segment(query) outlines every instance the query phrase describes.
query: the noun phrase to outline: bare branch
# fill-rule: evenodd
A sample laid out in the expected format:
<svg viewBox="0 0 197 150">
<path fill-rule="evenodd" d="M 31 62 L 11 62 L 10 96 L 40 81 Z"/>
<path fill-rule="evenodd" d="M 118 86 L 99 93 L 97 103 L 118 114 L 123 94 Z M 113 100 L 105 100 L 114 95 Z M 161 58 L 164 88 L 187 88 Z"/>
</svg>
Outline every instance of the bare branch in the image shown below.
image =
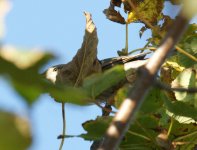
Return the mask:
<svg viewBox="0 0 197 150">
<path fill-rule="evenodd" d="M 146 94 L 149 90 L 149 88 L 153 85 L 155 78 L 156 75 L 159 69 L 163 63 L 171 49 L 173 49 L 175 45 L 181 36 L 183 32 L 186 28 L 189 22 L 189 20 L 187 19 L 180 13 L 170 30 L 161 44 L 158 48 L 145 66 L 139 69 L 139 77 L 136 82 L 134 88 L 129 92 L 128 96 L 123 102 L 118 112 L 115 116 L 111 124 L 107 130 L 106 132 L 105 139 L 101 145 L 100 146 L 99 150 L 116 150 L 119 145 L 122 139 L 129 127 L 131 122 L 134 120 L 136 113 L 140 106 L 143 101 L 143 99 Z"/>
</svg>

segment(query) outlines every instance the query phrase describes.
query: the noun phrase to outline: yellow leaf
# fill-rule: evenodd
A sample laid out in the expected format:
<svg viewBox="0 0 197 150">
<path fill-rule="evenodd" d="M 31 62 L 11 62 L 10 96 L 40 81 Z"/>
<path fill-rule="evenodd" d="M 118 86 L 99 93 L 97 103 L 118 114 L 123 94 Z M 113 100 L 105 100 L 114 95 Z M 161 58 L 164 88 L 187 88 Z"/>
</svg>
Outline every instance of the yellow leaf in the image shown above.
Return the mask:
<svg viewBox="0 0 197 150">
<path fill-rule="evenodd" d="M 129 12 L 128 14 L 127 23 L 131 23 L 137 21 L 138 19 L 135 13 L 133 12 Z"/>
</svg>

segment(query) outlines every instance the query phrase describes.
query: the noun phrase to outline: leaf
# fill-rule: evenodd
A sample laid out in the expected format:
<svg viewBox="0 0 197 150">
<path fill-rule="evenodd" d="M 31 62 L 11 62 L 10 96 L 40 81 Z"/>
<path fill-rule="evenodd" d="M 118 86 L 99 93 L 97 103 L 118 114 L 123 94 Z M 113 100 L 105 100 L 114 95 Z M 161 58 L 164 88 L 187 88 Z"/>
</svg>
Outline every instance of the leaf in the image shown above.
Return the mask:
<svg viewBox="0 0 197 150">
<path fill-rule="evenodd" d="M 197 33 L 195 34 L 190 36 L 186 39 L 185 39 L 183 43 L 180 43 L 182 48 L 190 54 L 196 57 L 197 57 Z M 188 67 L 192 67 L 196 62 L 187 56 L 183 55 L 185 54 L 179 53 L 178 52 L 178 56 L 180 65 L 181 65 L 188 68 Z"/>
<path fill-rule="evenodd" d="M 112 117 L 106 116 L 104 117 L 97 117 L 96 120 L 90 120 L 83 123 L 82 125 L 84 129 L 84 130 L 88 133 L 79 135 L 79 137 L 81 137 L 85 139 L 86 140 L 96 140 L 101 139 L 104 135 L 106 130 L 110 123 L 112 119 Z"/>
<path fill-rule="evenodd" d="M 140 38 L 141 38 L 143 34 L 147 29 L 144 25 L 140 30 L 139 33 Z"/>
<path fill-rule="evenodd" d="M 142 23 L 144 19 L 150 23 L 154 25 L 155 24 L 161 19 L 161 13 L 164 6 L 164 2 L 163 0 L 157 1 L 159 0 L 144 0 L 142 1 L 137 1 L 136 5 L 135 3 L 134 3 L 136 7 L 136 12 L 133 10 L 129 10 L 128 18 L 127 19 L 127 23 L 135 22 L 138 21 L 142 21 Z M 139 14 L 136 14 L 137 13 Z"/>
<path fill-rule="evenodd" d="M 160 98 L 161 94 L 161 93 L 159 89 L 154 88 L 150 90 L 148 94 L 145 98 L 144 102 L 141 107 L 139 111 L 139 112 L 143 112 L 145 114 L 151 113 L 155 113 L 162 105 L 161 96 Z M 115 99 L 115 107 L 118 108 L 119 108 L 123 100 L 126 98 L 129 91 L 129 85 L 127 85 L 119 89 L 114 99 Z"/>
<path fill-rule="evenodd" d="M 163 104 L 161 96 L 163 91 L 159 90 L 161 89 L 154 88 L 152 89 L 151 89 L 145 98 L 144 102 L 141 107 L 140 110 L 142 112 L 145 114 L 152 113 L 156 113 L 158 109 L 160 109 L 161 108 Z"/>
<path fill-rule="evenodd" d="M 170 113 L 166 113 L 171 116 L 173 116 L 176 120 L 177 115 L 178 116 L 177 120 L 183 123 L 182 121 L 183 121 L 181 117 L 180 120 L 178 118 L 181 116 L 189 118 L 193 118 L 188 120 L 191 120 L 189 121 L 196 120 L 197 120 L 197 115 L 196 117 L 197 111 L 197 109 L 183 102 L 179 101 L 171 102 L 165 95 L 161 97 L 163 97 L 163 99 L 165 106 Z"/>
<path fill-rule="evenodd" d="M 85 34 L 83 40 L 82 46 L 81 47 L 78 51 L 76 55 L 73 57 L 72 61 L 64 65 L 62 70 L 60 74 L 59 75 L 61 80 L 61 84 L 64 84 L 66 87 L 70 82 L 74 87 L 81 85 L 84 79 L 88 76 L 94 73 L 98 73 L 101 72 L 101 64 L 100 64 L 98 59 L 97 58 L 97 51 L 98 39 L 97 34 L 96 27 L 94 24 L 90 13 L 85 12 L 86 22 L 86 27 Z"/>
<path fill-rule="evenodd" d="M 177 5 L 181 4 L 181 0 L 170 0 L 170 1 L 173 5 Z"/>
<path fill-rule="evenodd" d="M 45 90 L 45 92 L 50 93 L 50 97 L 51 96 L 58 102 L 64 102 L 73 104 L 82 105 L 87 105 L 91 104 L 91 101 L 92 103 L 90 96 L 89 98 L 86 90 L 85 92 L 85 90 L 81 88 L 69 87 L 64 87 L 50 84 L 46 85 L 48 84 L 44 85 L 48 87 L 44 88 Z"/>
<path fill-rule="evenodd" d="M 17 116 L 13 114 L 6 112 L 0 111 L 0 119 L 1 117 L 0 124 L 0 149 L 3 150 L 27 150 L 30 145 L 32 141 L 32 139 L 29 122 L 23 118 Z"/>
<path fill-rule="evenodd" d="M 122 2 L 121 0 L 111 0 L 111 3 L 115 6 L 120 7 Z"/>
<path fill-rule="evenodd" d="M 154 26 L 154 29 L 152 29 L 152 38 L 150 39 L 152 44 L 158 46 L 163 38 L 166 34 L 170 28 L 171 26 L 174 21 L 174 18 L 173 20 L 170 16 L 164 15 L 163 14 L 161 20 L 164 22 L 160 25 L 158 25 Z M 158 34 L 159 31 L 159 36 Z"/>
<path fill-rule="evenodd" d="M 44 64 L 50 59 L 55 58 L 49 53 L 45 53 L 40 50 L 41 49 L 36 49 L 26 50 L 22 50 L 11 45 L 5 45 L 1 48 L 0 52 L 0 56 L 6 60 L 14 64 L 17 68 L 21 69 L 25 69 L 35 66 L 33 67 L 37 67 L 36 69 L 38 70 L 40 66 Z"/>
<path fill-rule="evenodd" d="M 122 17 L 120 13 L 113 8 L 109 7 L 109 8 L 104 10 L 103 13 L 106 15 L 107 19 L 108 19 L 112 21 L 117 23 L 124 24 L 126 23 L 124 18 Z"/>
<path fill-rule="evenodd" d="M 180 41 L 180 43 L 182 43 L 186 41 L 189 37 L 196 35 L 197 29 L 197 24 L 195 23 L 191 24 L 189 24 L 186 31 L 185 32 Z"/>
<path fill-rule="evenodd" d="M 148 115 L 138 115 L 135 122 L 132 124 L 131 125 L 122 142 L 121 143 L 120 148 L 123 149 L 123 150 L 128 148 L 131 147 L 135 149 L 146 150 L 156 149 L 155 141 L 154 140 L 158 134 L 155 129 L 158 127 L 158 121 L 155 117 Z"/>
<path fill-rule="evenodd" d="M 118 109 L 125 98 L 126 98 L 129 91 L 129 85 L 128 84 L 124 86 L 118 90 L 114 98 L 114 102 L 115 100 L 114 105 L 117 109 Z"/>
<path fill-rule="evenodd" d="M 123 66 L 116 66 L 108 70 L 101 74 L 96 74 L 89 77 L 84 81 L 83 88 L 86 89 L 89 94 L 90 97 L 95 98 L 111 87 L 112 87 L 119 83 L 123 80 L 125 80 L 125 72 Z"/>
<path fill-rule="evenodd" d="M 186 69 L 178 75 L 176 79 L 171 83 L 173 84 L 171 84 L 174 89 L 176 86 L 176 88 L 180 87 L 185 88 L 192 88 L 197 87 L 196 70 L 189 68 L 191 69 Z M 175 90 L 175 96 L 178 101 L 186 102 L 196 107 L 197 109 L 197 95 L 196 93 L 192 94 L 185 92 L 176 92 Z"/>
<path fill-rule="evenodd" d="M 25 60 L 25 57 L 29 54 L 27 53 L 23 56 L 22 52 L 20 55 L 21 60 L 18 60 L 19 58 L 18 52 L 16 52 L 16 49 L 12 50 L 7 49 L 7 52 L 5 51 L 6 49 L 0 52 L 0 65 L 1 63 L 0 70 L 0 74 L 3 74 L 13 85 L 13 86 L 18 93 L 25 99 L 28 104 L 30 104 L 35 101 L 38 97 L 43 91 L 43 87 L 41 85 L 41 77 L 38 73 L 38 70 L 48 61 L 53 57 L 51 54 L 38 52 L 39 53 L 34 52 L 30 52 L 31 57 L 33 61 L 29 59 Z M 26 66 L 21 64 L 23 63 L 22 62 L 29 65 Z M 37 57 L 40 56 L 39 59 Z M 35 59 L 32 58 L 36 57 Z"/>
</svg>

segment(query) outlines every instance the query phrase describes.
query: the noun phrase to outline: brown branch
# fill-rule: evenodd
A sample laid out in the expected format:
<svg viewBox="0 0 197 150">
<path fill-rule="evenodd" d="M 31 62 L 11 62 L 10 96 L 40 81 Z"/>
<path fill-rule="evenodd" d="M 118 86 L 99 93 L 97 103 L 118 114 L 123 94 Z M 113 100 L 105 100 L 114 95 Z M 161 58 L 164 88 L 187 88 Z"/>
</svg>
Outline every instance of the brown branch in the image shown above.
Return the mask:
<svg viewBox="0 0 197 150">
<path fill-rule="evenodd" d="M 185 92 L 190 93 L 197 93 L 197 88 L 189 88 L 179 87 L 175 87 L 173 88 L 168 85 L 163 83 L 160 81 L 156 81 L 155 84 L 155 86 L 164 90 L 169 91 Z"/>
<path fill-rule="evenodd" d="M 144 67 L 139 69 L 139 76 L 133 89 L 129 92 L 128 96 L 123 102 L 118 112 L 115 116 L 112 122 L 106 132 L 105 139 L 101 145 L 100 146 L 99 150 L 116 150 L 119 145 L 122 139 L 129 127 L 131 122 L 134 120 L 136 113 L 138 110 L 142 102 L 144 97 L 149 90 L 149 89 L 153 84 L 157 73 L 167 56 L 170 52 L 170 50 L 174 48 L 175 45 L 181 36 L 183 32 L 187 26 L 189 22 L 188 18 L 187 20 L 181 12 L 163 41 L 159 47 L 155 52 L 148 62 Z"/>
</svg>

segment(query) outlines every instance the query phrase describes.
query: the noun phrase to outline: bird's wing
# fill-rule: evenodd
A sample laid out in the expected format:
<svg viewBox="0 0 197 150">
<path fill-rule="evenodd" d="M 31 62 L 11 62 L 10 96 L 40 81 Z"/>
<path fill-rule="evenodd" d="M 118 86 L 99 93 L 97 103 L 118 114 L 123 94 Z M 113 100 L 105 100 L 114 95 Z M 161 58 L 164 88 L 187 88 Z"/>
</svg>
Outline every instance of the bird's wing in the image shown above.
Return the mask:
<svg viewBox="0 0 197 150">
<path fill-rule="evenodd" d="M 103 71 L 112 67 L 119 64 L 124 64 L 131 61 L 139 60 L 143 60 L 147 54 L 151 53 L 149 52 L 144 52 L 146 53 L 142 53 L 135 55 L 128 56 L 124 56 L 109 58 L 105 59 L 100 61 L 102 66 L 102 69 Z"/>
</svg>

